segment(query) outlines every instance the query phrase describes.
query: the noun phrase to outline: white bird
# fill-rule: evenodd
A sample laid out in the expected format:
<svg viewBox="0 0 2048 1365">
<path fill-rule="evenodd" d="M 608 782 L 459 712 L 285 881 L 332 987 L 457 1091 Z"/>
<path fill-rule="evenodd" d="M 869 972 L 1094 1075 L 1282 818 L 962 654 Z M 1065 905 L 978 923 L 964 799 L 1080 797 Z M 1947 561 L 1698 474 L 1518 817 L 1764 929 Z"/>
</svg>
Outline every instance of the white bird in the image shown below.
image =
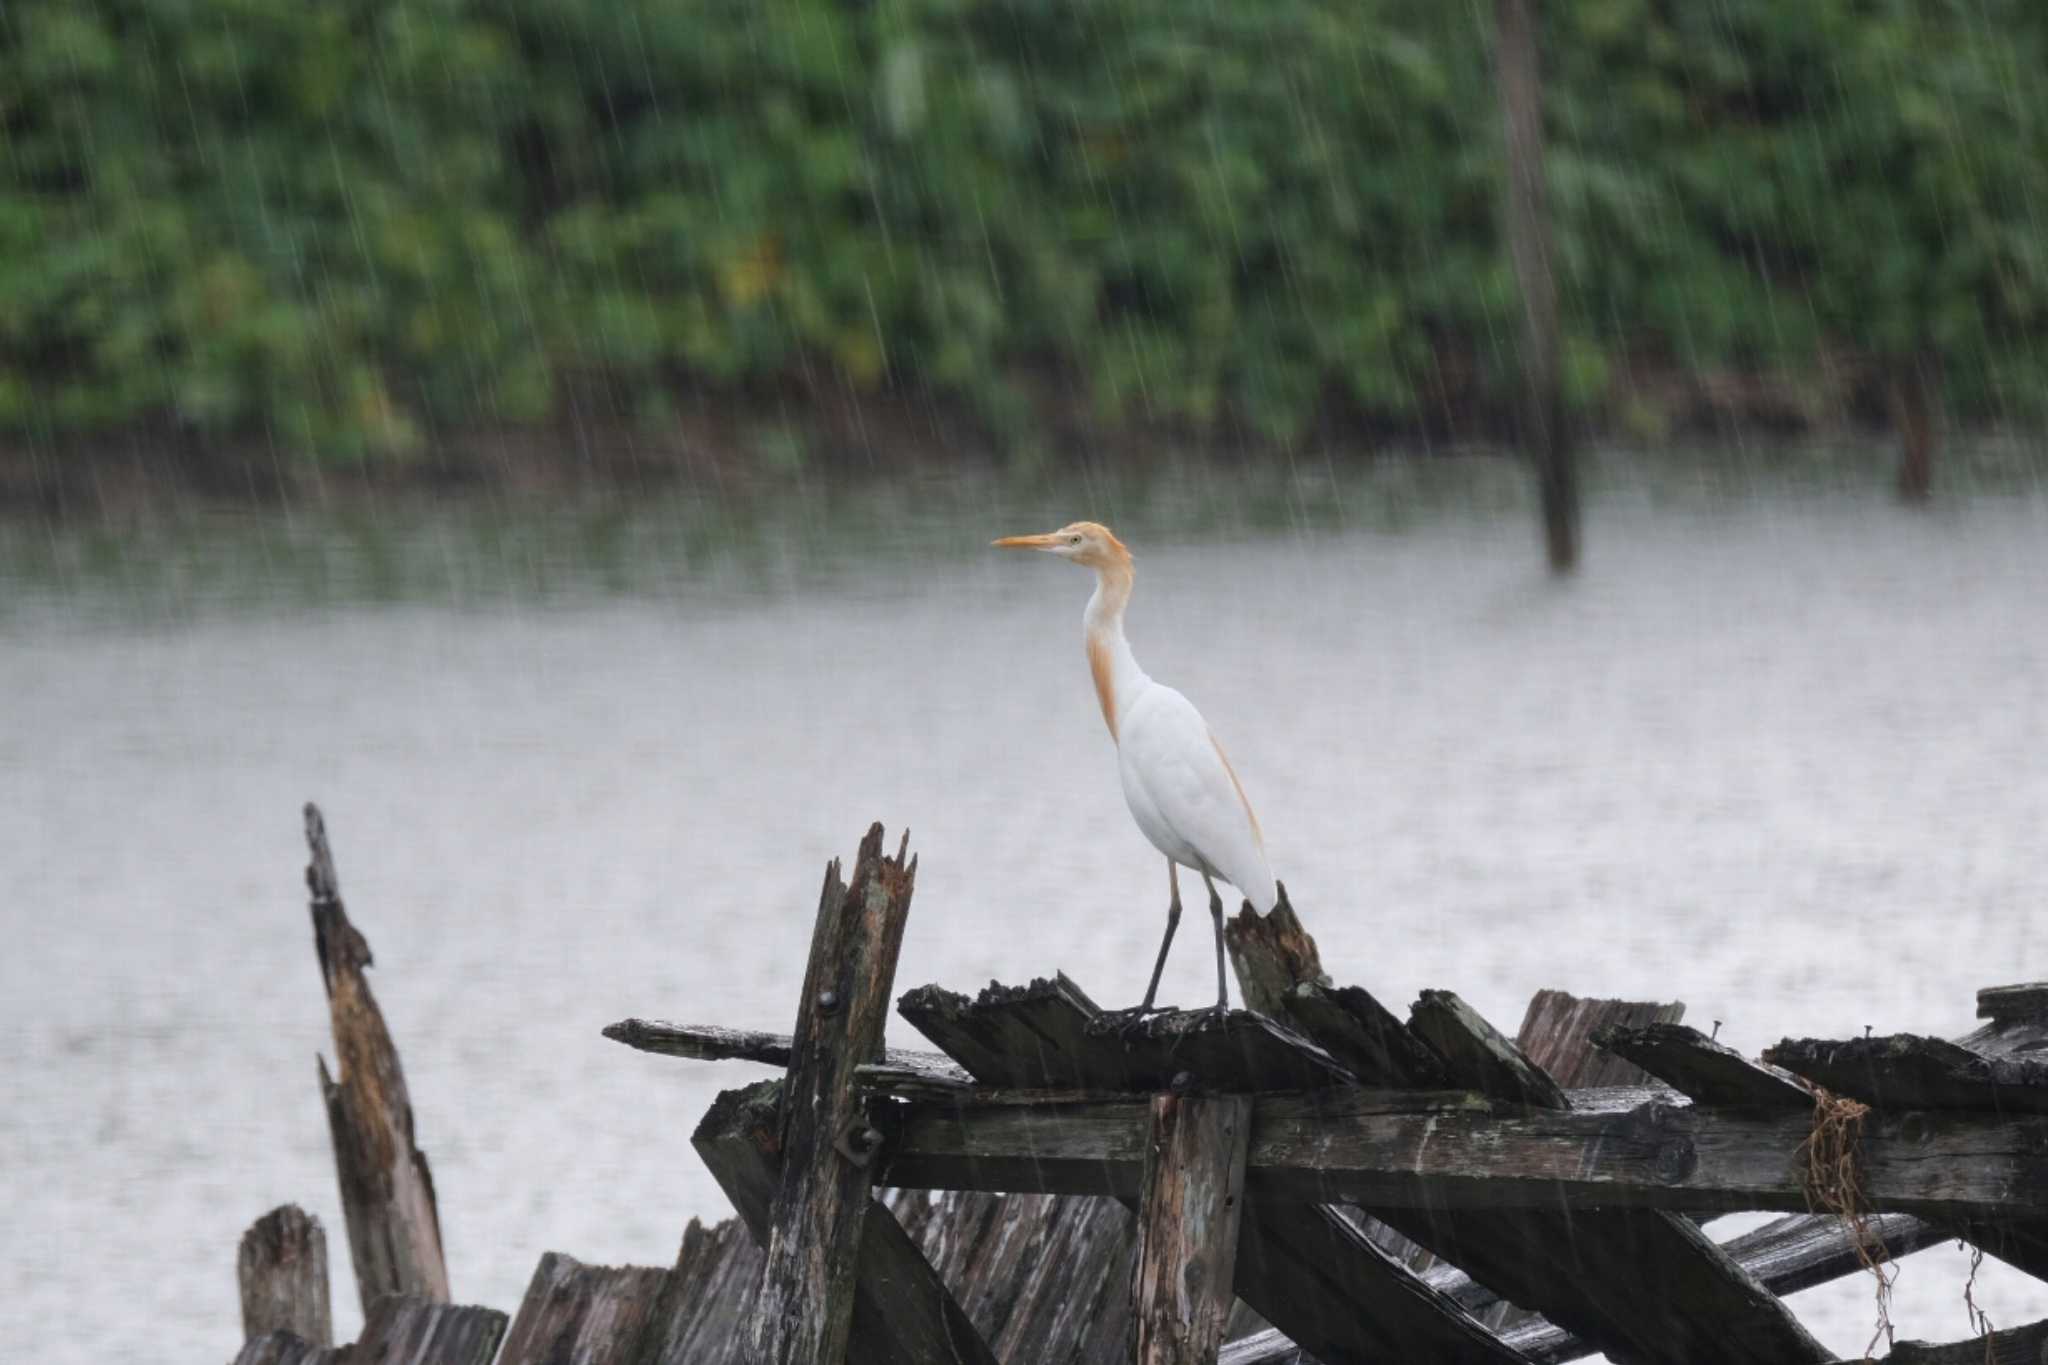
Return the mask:
<svg viewBox="0 0 2048 1365">
<path fill-rule="evenodd" d="M 1083 520 L 1047 534 L 1004 537 L 993 542 L 994 547 L 1045 551 L 1094 570 L 1098 580 L 1084 615 L 1085 650 L 1102 715 L 1117 749 L 1121 784 L 1130 813 L 1145 836 L 1168 860 L 1170 898 L 1166 930 L 1139 1014 L 1150 1013 L 1181 911 L 1177 868 L 1184 866 L 1201 874 L 1207 887 L 1215 935 L 1219 1011 L 1228 1008 L 1222 902 L 1213 879 L 1219 877 L 1234 886 L 1260 913 L 1270 912 L 1276 900 L 1276 882 L 1268 862 L 1259 823 L 1224 751 L 1200 713 L 1179 691 L 1151 679 L 1138 664 L 1124 634 L 1123 619 L 1134 581 L 1133 557 L 1107 526 Z"/>
</svg>

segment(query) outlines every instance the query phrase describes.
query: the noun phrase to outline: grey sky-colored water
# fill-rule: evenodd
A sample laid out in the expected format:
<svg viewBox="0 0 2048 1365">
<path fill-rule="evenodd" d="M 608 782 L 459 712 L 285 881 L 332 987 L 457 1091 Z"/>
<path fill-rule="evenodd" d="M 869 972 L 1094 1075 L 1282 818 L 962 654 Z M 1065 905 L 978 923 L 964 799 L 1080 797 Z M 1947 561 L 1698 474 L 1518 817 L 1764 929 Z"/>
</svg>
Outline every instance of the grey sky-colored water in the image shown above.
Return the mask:
<svg viewBox="0 0 2048 1365">
<path fill-rule="evenodd" d="M 628 1014 L 787 1028 L 822 867 L 876 818 L 910 829 L 922 868 L 898 981 L 968 988 L 1065 969 L 1105 1002 L 1140 994 L 1163 913 L 1164 871 L 1125 813 L 1078 643 L 1087 575 L 1061 563 L 977 552 L 990 535 L 1045 526 L 961 523 L 944 543 L 822 580 L 708 600 L 670 591 L 460 607 L 418 602 L 195 614 L 159 624 L 40 587 L 33 607 L 0 619 L 0 892 L 11 948 L 0 960 L 0 1022 L 10 1042 L 0 1126 L 10 1234 L 0 1246 L 0 1359 L 227 1358 L 237 1343 L 233 1248 L 244 1225 L 277 1202 L 300 1201 L 328 1226 L 341 1331 L 358 1321 L 314 1074 L 327 1027 L 300 889 L 299 803 L 324 804 L 350 909 L 377 951 L 374 982 L 400 1043 L 438 1187 L 456 1296 L 511 1309 L 544 1249 L 604 1262 L 667 1263 L 687 1219 L 726 1213 L 686 1136 L 715 1091 L 754 1072 L 629 1054 L 597 1031 Z M 1976 987 L 2048 976 L 2039 913 L 2048 885 L 2048 504 L 2012 496 L 1916 515 L 1864 500 L 1745 502 L 1712 510 L 1597 506 L 1587 573 L 1568 586 L 1546 582 L 1522 520 L 1450 519 L 1383 534 L 1141 540 L 1129 633 L 1146 668 L 1191 695 L 1226 742 L 1265 823 L 1272 857 L 1335 973 L 1402 1007 L 1421 986 L 1451 987 L 1509 1029 L 1536 988 L 1687 1001 L 1689 1019 L 1752 1053 L 1782 1036 L 1967 1030 Z M 1962 1256 L 1943 1249 L 1906 1262 L 1893 1309 L 1904 1337 L 1965 1336 Z M 1794 1300 L 1831 1347 L 1860 1351 L 1870 1317 L 1869 1282 L 1850 1279 Z M 2048 1314 L 2048 1289 L 1988 1264 L 1976 1292 L 2001 1325 Z M 1184 929 L 1163 993 L 1199 1004 L 1209 986 L 1207 945 Z"/>
</svg>

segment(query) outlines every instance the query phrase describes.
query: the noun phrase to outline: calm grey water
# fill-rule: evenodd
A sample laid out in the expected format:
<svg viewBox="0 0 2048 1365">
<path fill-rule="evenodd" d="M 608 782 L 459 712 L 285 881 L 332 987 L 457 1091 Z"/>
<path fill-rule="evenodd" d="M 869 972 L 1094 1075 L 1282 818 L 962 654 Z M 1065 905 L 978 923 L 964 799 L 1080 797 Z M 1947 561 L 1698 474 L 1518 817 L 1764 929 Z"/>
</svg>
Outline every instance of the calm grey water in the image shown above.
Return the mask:
<svg viewBox="0 0 2048 1365">
<path fill-rule="evenodd" d="M 787 1028 L 823 862 L 850 852 L 869 819 L 909 826 L 923 865 L 898 982 L 970 987 L 1065 969 L 1105 1002 L 1139 995 L 1162 914 L 1159 862 L 1126 817 L 1078 647 L 1086 575 L 1056 561 L 980 553 L 990 534 L 1045 528 L 991 517 L 904 544 L 884 526 L 853 526 L 891 551 L 822 573 L 745 575 L 713 592 L 682 571 L 623 592 L 325 594 L 317 604 L 248 607 L 126 568 L 118 591 L 47 576 L 11 584 L 0 632 L 0 890 L 10 947 L 0 958 L 0 1025 L 9 1041 L 0 1126 L 9 1236 L 0 1240 L 0 1359 L 226 1359 L 238 1342 L 232 1254 L 243 1226 L 277 1202 L 300 1201 L 328 1226 L 340 1331 L 358 1323 L 313 1061 L 330 1043 L 300 886 L 299 803 L 325 805 L 350 909 L 378 954 L 374 982 L 401 1046 L 436 1178 L 457 1297 L 512 1308 L 542 1250 L 608 1262 L 667 1263 L 686 1219 L 726 1213 L 685 1140 L 713 1092 L 754 1072 L 627 1053 L 598 1030 L 629 1013 Z M 1691 1020 L 1752 1052 L 1785 1035 L 1968 1029 L 1977 986 L 2048 976 L 2040 907 L 2048 896 L 2048 503 L 2019 495 L 1911 515 L 1869 498 L 1596 505 L 1589 570 L 1566 587 L 1543 580 L 1523 520 L 1443 516 L 1380 532 L 1141 538 L 1130 633 L 1145 665 L 1192 696 L 1226 740 L 1267 828 L 1273 858 L 1336 974 L 1402 1006 L 1422 986 L 1452 987 L 1508 1029 L 1536 988 L 1686 1000 Z M 1906 1262 L 1893 1308 L 1904 1337 L 1965 1335 L 1961 1254 L 1936 1250 Z M 1794 1301 L 1831 1346 L 1855 1353 L 1868 1337 L 1870 1283 L 1851 1279 Z M 2048 1314 L 2042 1287 L 1987 1264 L 1976 1294 L 2002 1325 Z M 1209 961 L 1198 932 L 1169 967 L 1168 996 L 1203 1001 Z M 446 582 L 493 575 L 464 560 Z"/>
</svg>

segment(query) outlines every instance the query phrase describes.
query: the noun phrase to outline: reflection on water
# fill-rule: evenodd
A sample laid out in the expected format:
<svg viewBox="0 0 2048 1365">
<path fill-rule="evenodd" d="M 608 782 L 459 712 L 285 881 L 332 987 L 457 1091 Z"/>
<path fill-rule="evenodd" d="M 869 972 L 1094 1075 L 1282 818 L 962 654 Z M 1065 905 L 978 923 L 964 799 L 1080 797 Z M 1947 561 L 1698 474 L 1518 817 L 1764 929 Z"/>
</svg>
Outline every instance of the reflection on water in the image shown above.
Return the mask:
<svg viewBox="0 0 2048 1365">
<path fill-rule="evenodd" d="M 1543 580 L 1520 513 L 1344 518 L 1308 511 L 1259 536 L 1240 502 L 1039 504 L 912 490 L 832 505 L 694 550 L 704 519 L 674 507 L 616 521 L 618 574 L 579 538 L 451 520 L 396 523 L 384 589 L 331 526 L 244 524 L 213 569 L 203 548 L 94 566 L 87 543 L 12 550 L 11 606 L 0 617 L 0 888 L 13 944 L 0 961 L 0 1021 L 13 1041 L 0 1123 L 13 1234 L 0 1252 L 0 1357 L 106 1357 L 147 1339 L 168 1358 L 224 1358 L 234 1347 L 233 1245 L 245 1223 L 279 1201 L 301 1201 L 328 1225 L 341 1329 L 357 1321 L 313 1067 L 326 1022 L 299 884 L 298 803 L 325 804 L 351 911 L 370 939 L 438 1183 L 457 1297 L 511 1308 L 543 1249 L 609 1262 L 666 1263 L 688 1216 L 724 1213 L 686 1138 L 714 1091 L 751 1073 L 626 1053 L 597 1031 L 627 1013 L 787 1027 L 823 861 L 849 853 L 870 818 L 910 827 L 923 867 L 898 983 L 1016 981 L 1062 966 L 1101 1000 L 1137 998 L 1164 910 L 1156 859 L 1125 815 L 1078 647 L 1085 577 L 1065 565 L 981 554 L 988 536 L 1106 512 L 1142 529 L 1130 634 L 1147 669 L 1195 697 L 1228 743 L 1267 826 L 1273 857 L 1335 972 L 1402 1006 L 1423 985 L 1452 987 L 1506 1028 L 1537 987 L 1683 1000 L 1749 1052 L 1787 1035 L 1967 1029 L 1976 987 L 2048 974 L 2031 916 L 2048 893 L 2047 507 L 2036 497 L 1988 499 L 1918 517 L 1868 500 L 1765 500 L 1681 506 L 1617 494 L 1594 508 L 1589 572 L 1566 587 Z M 1959 1336 L 1962 1259 L 1942 1250 L 1907 1263 L 1893 1312 L 1906 1336 Z M 1851 1280 L 1795 1300 L 1834 1348 L 1862 1348 L 1869 1285 Z M 1987 1266 L 1977 1292 L 2001 1324 L 2048 1314 L 2044 1290 Z M 1202 1001 L 1205 954 L 1182 945 L 1162 992 Z"/>
</svg>

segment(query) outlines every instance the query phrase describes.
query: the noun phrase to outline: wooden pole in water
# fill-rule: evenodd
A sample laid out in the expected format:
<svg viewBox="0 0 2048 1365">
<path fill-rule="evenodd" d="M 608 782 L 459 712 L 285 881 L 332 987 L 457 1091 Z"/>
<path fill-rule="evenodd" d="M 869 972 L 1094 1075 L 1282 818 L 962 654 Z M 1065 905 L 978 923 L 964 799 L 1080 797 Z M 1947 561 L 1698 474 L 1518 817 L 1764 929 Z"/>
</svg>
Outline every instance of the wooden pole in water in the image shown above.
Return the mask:
<svg viewBox="0 0 2048 1365">
<path fill-rule="evenodd" d="M 1503 203 L 1504 231 L 1523 301 L 1524 335 L 1521 358 L 1523 389 L 1521 438 L 1535 465 L 1542 525 L 1548 561 L 1554 573 L 1570 572 L 1579 556 L 1580 510 L 1575 464 L 1563 418 L 1558 305 L 1544 167 L 1544 140 L 1536 0 L 1497 0 L 1497 78 L 1505 130 L 1506 188 Z"/>
<path fill-rule="evenodd" d="M 861 843 L 850 882 L 842 884 L 837 859 L 826 870 L 796 1022 L 780 1114 L 782 1163 L 772 1204 L 763 1286 L 750 1327 L 752 1357 L 764 1365 L 841 1365 L 846 1359 L 854 1305 L 863 1224 L 873 1204 L 867 1167 L 880 1136 L 872 1133 L 854 1080 L 857 1065 L 878 1061 L 915 877 L 915 860 L 906 861 L 907 835 L 893 860 L 882 853 L 883 826 L 876 822 Z"/>
<path fill-rule="evenodd" d="M 319 1222 L 295 1205 L 283 1205 L 261 1217 L 245 1232 L 238 1249 L 237 1268 L 245 1342 L 275 1331 L 287 1331 L 316 1348 L 332 1345 L 330 1292 L 325 1234 Z"/>
<path fill-rule="evenodd" d="M 338 882 L 320 810 L 309 802 L 303 810 L 310 858 L 307 875 L 317 952 L 329 1001 L 340 1079 L 331 1076 L 323 1058 L 317 1067 L 328 1115 L 340 1190 L 359 1293 L 366 1317 L 386 1295 L 408 1295 L 436 1303 L 448 1303 L 450 1295 L 431 1173 L 425 1156 L 415 1144 L 412 1110 L 398 1054 L 364 974 L 373 959 L 366 940 L 349 921 L 338 892 Z"/>
<path fill-rule="evenodd" d="M 1234 1299 L 1234 1274 L 1252 1110 L 1250 1095 L 1199 1097 L 1160 1094 L 1152 1096 L 1139 1219 L 1139 1244 L 1133 1274 L 1133 1360 L 1139 1365 L 1212 1365 L 1218 1358 Z"/>
</svg>

